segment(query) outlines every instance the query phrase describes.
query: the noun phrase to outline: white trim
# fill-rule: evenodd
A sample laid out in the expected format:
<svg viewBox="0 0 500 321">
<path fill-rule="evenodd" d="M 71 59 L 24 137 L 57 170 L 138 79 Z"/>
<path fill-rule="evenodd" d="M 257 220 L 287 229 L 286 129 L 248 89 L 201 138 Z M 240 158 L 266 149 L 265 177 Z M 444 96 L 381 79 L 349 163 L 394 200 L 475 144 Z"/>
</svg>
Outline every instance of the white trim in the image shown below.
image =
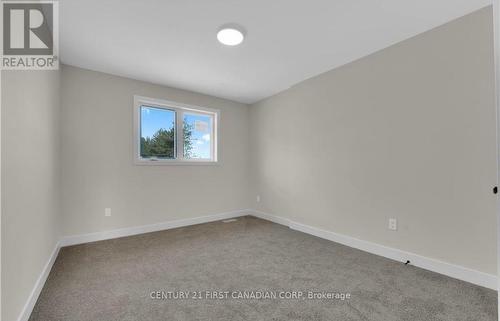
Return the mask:
<svg viewBox="0 0 500 321">
<path fill-rule="evenodd" d="M 199 224 L 230 219 L 243 216 L 250 215 L 282 225 L 286 226 L 292 229 L 381 256 L 401 262 L 411 261 L 412 265 L 458 279 L 492 289 L 497 289 L 497 277 L 492 275 L 411 253 L 329 231 L 299 223 L 282 217 L 251 209 L 245 209 L 211 215 L 202 216 L 147 225 L 72 236 L 65 236 L 57 243 L 49 259 L 36 282 L 32 291 L 17 321 L 27 321 L 30 316 L 59 252 L 61 247 L 129 236 L 165 230 Z"/>
<path fill-rule="evenodd" d="M 36 282 L 29 296 L 27 301 L 22 310 L 17 320 L 18 321 L 28 321 L 31 314 L 40 294 L 43 287 L 47 279 L 56 259 L 60 249 L 60 243 L 58 242 L 48 260 Z"/>
<path fill-rule="evenodd" d="M 219 157 L 218 153 L 219 135 L 220 111 L 221 110 L 191 105 L 165 100 L 134 95 L 133 114 L 133 146 L 133 159 L 135 165 L 218 165 Z M 159 159 L 153 158 L 149 159 L 140 157 L 140 121 L 141 117 L 140 112 L 140 106 L 145 105 L 155 108 L 165 109 L 175 112 L 176 117 L 175 122 L 175 127 L 176 150 L 174 159 Z M 183 152 L 183 119 L 184 113 L 200 114 L 210 116 L 212 121 L 211 132 L 211 159 L 185 159 Z"/>
<path fill-rule="evenodd" d="M 0 171 L 0 321 L 2 318 L 2 286 L 1 282 L 2 276 L 1 278 L 2 272 L 2 235 L 1 237 L 2 226 L 1 222 L 3 221 L 2 210 L 1 198 L 2 192 L 1 181 L 2 183 L 1 174 L 1 169 Z M 2 72 L 0 70 L 0 169 L 2 168 L 1 163 L 2 156 L 1 149 L 2 151 L 1 144 L 1 140 L 2 142 L 1 135 L 1 110 L 3 109 L 1 104 L 2 98 L 2 84 L 1 80 L 2 76 Z M 0 26 L 0 49 L 3 53 L 3 22 Z M 1 6 L 0 13 L 3 18 L 3 6 Z"/>
<path fill-rule="evenodd" d="M 253 211 L 245 209 L 246 210 L 238 210 L 222 213 L 191 218 L 164 222 L 140 226 L 98 232 L 78 235 L 66 236 L 61 239 L 61 247 L 98 241 L 111 239 L 135 235 L 159 231 L 199 224 L 222 220 L 249 215 Z"/>
<path fill-rule="evenodd" d="M 28 321 L 31 314 L 54 263 L 61 247 L 122 237 L 170 229 L 205 223 L 239 217 L 249 215 L 253 211 L 245 209 L 222 213 L 172 221 L 135 227 L 126 228 L 87 234 L 62 237 L 55 247 L 49 259 L 36 282 L 21 313 L 16 321 Z"/>
<path fill-rule="evenodd" d="M 211 108 L 181 103 L 178 102 L 161 99 L 147 97 L 138 95 L 134 95 L 134 100 L 143 102 L 143 103 L 160 106 L 165 106 L 192 111 L 196 112 L 200 112 L 200 111 L 213 114 L 219 113 L 221 111 L 218 109 Z"/>
<path fill-rule="evenodd" d="M 498 37 L 500 37 L 500 4 L 499 0 L 493 0 L 493 33 L 494 51 L 495 85 L 495 100 L 496 122 L 496 147 L 497 163 L 496 161 L 497 169 L 497 187 L 500 183 L 500 132 L 500 57 L 500 41 Z M 500 199 L 497 193 L 497 205 L 496 209 L 497 213 L 497 269 L 498 283 L 500 280 Z M 500 308 L 500 294 L 498 297 L 498 305 Z M 500 309 L 498 309 L 498 318 L 500 321 Z M 500 282 L 498 287 L 500 290 Z"/>
<path fill-rule="evenodd" d="M 283 225 L 287 226 L 291 229 L 335 242 L 354 248 L 391 259 L 400 262 L 405 262 L 410 259 L 411 264 L 418 267 L 454 278 L 495 290 L 497 289 L 497 276 L 474 270 L 461 266 L 426 257 L 416 254 L 378 244 L 314 227 L 293 221 L 279 216 L 266 213 L 259 211 L 253 211 L 252 215 L 267 220 Z"/>
<path fill-rule="evenodd" d="M 266 213 L 261 211 L 255 210 L 253 210 L 252 215 L 253 216 L 282 225 L 289 227 L 291 222 L 289 219 L 284 218 L 274 215 Z"/>
</svg>

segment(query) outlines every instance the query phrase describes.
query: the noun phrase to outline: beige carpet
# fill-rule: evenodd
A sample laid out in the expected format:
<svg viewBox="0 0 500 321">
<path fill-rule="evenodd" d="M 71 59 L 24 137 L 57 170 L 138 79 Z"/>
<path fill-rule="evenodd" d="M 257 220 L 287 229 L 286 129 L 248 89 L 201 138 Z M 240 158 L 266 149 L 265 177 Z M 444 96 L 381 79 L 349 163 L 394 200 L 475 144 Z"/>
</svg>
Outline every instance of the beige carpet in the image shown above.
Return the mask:
<svg viewBox="0 0 500 321">
<path fill-rule="evenodd" d="M 30 321 L 66 321 L 231 320 L 337 320 L 350 321 L 369 320 L 392 321 L 417 320 L 430 321 L 434 320 L 469 321 L 496 320 L 497 306 L 496 292 L 431 272 L 402 264 L 299 232 L 252 217 L 245 217 L 230 223 L 217 222 L 130 237 L 63 248 L 60 253 L 31 316 Z M 206 291 L 219 291 L 220 296 L 208 295 Z M 182 299 L 177 291 L 184 291 L 189 297 Z M 309 298 L 310 291 L 321 297 Z"/>
</svg>

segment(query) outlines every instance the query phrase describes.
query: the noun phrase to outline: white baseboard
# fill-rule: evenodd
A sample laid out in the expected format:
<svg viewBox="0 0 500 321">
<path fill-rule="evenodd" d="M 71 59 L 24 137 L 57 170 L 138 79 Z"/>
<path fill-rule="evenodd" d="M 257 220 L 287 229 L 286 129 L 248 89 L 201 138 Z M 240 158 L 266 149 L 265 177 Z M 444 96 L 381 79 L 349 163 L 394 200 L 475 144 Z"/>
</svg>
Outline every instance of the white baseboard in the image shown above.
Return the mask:
<svg viewBox="0 0 500 321">
<path fill-rule="evenodd" d="M 251 214 L 253 216 L 269 221 L 282 225 L 289 227 L 291 221 L 287 219 L 274 215 L 259 211 L 255 210 L 253 210 Z"/>
<path fill-rule="evenodd" d="M 222 213 L 191 218 L 164 222 L 140 226 L 105 231 L 79 235 L 67 236 L 63 237 L 60 243 L 61 247 L 98 241 L 111 239 L 147 233 L 165 230 L 199 224 L 221 220 L 243 216 L 251 214 L 253 210 L 247 210 L 245 209 Z"/>
<path fill-rule="evenodd" d="M 274 215 L 255 210 L 251 215 L 283 225 L 287 226 L 292 229 L 335 242 L 397 261 L 402 262 L 410 261 L 412 265 L 431 271 L 464 281 L 495 290 L 497 290 L 497 276 L 474 270 L 416 254 L 366 241 L 329 231 L 299 223 Z"/>
<path fill-rule="evenodd" d="M 48 277 L 50 272 L 59 252 L 60 248 L 59 241 L 55 247 L 42 271 L 35 284 L 33 289 L 30 294 L 26 303 L 23 308 L 19 317 L 18 317 L 17 321 L 28 321 L 29 318 L 37 301 L 43 287 Z"/>
<path fill-rule="evenodd" d="M 152 232 L 205 223 L 221 220 L 239 217 L 252 214 L 252 210 L 238 210 L 235 211 L 197 217 L 141 226 L 113 230 L 79 235 L 62 237 L 56 246 L 38 278 L 30 295 L 17 321 L 28 321 L 42 289 L 52 268 L 61 247 L 91 242 L 116 238 Z"/>
<path fill-rule="evenodd" d="M 28 321 L 34 307 L 61 247 L 122 237 L 164 230 L 227 219 L 250 215 L 282 225 L 286 226 L 292 229 L 355 248 L 401 262 L 411 261 L 412 265 L 475 284 L 495 290 L 497 289 L 497 277 L 492 275 L 411 253 L 329 231 L 295 222 L 282 217 L 254 210 L 247 209 L 217 214 L 140 226 L 72 236 L 65 236 L 58 242 L 35 284 L 33 289 L 17 321 Z"/>
</svg>

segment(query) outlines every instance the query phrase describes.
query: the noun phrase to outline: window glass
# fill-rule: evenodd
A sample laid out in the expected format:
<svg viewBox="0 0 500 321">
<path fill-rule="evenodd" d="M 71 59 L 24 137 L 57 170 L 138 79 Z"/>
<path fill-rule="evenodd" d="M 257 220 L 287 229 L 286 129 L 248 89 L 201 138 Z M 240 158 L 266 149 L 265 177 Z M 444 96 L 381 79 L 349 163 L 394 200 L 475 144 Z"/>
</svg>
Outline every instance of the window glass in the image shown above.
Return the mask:
<svg viewBox="0 0 500 321">
<path fill-rule="evenodd" d="M 213 139 L 212 135 L 213 129 L 213 116 L 211 115 L 184 112 L 184 121 L 183 125 L 184 129 L 184 159 L 212 159 L 213 147 L 212 149 Z"/>
<path fill-rule="evenodd" d="M 175 111 L 147 106 L 140 106 L 140 156 L 143 158 L 156 158 L 173 159 L 176 155 L 175 123 L 176 115 Z"/>
</svg>

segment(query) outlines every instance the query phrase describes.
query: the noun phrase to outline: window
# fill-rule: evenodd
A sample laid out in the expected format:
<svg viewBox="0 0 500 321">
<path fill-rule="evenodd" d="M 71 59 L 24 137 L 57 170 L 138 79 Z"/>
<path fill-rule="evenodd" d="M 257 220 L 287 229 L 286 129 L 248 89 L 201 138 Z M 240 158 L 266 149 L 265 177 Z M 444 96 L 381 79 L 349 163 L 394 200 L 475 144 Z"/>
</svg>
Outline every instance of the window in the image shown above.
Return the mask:
<svg viewBox="0 0 500 321">
<path fill-rule="evenodd" d="M 217 110 L 187 105 L 144 97 L 134 96 L 134 119 L 135 123 L 134 138 L 134 159 L 136 164 L 149 164 L 153 165 L 168 164 L 204 164 L 217 162 L 217 125 L 219 114 Z"/>
<path fill-rule="evenodd" d="M 175 159 L 176 157 L 175 131 L 176 127 L 176 111 L 158 108 L 145 105 L 140 105 L 140 116 L 141 120 L 140 127 L 140 157 L 146 159 Z"/>
</svg>

